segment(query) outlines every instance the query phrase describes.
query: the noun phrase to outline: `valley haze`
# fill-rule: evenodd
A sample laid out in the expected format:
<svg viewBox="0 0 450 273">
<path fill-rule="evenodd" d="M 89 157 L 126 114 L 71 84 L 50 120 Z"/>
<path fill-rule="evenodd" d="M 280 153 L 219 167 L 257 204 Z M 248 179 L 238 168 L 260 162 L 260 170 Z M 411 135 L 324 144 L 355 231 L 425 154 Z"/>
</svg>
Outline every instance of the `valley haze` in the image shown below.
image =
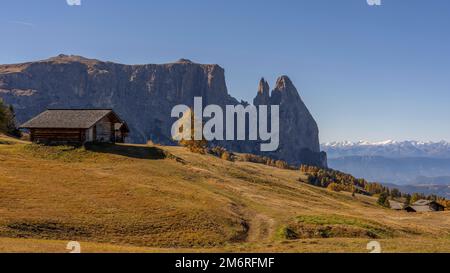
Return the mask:
<svg viewBox="0 0 450 273">
<path fill-rule="evenodd" d="M 346 141 L 325 143 L 321 145 L 322 149 L 327 152 L 329 165 L 331 167 L 371 181 L 381 182 L 391 187 L 395 187 L 405 192 L 413 193 L 418 192 L 429 194 L 434 194 L 446 197 L 450 197 L 450 143 L 446 141 L 435 142 L 429 141 L 400 141 L 386 140 L 388 141 L 376 142 L 361 141 L 355 142 Z"/>
</svg>

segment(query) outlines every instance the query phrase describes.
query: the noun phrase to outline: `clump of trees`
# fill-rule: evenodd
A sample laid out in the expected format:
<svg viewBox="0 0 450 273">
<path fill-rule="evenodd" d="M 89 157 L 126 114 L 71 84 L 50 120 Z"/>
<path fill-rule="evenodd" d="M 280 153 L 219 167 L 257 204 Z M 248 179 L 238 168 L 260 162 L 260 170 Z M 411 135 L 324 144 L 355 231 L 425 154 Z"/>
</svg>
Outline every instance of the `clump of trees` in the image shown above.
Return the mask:
<svg viewBox="0 0 450 273">
<path fill-rule="evenodd" d="M 329 189 L 328 190 L 337 192 L 344 191 L 353 193 L 362 193 L 374 196 L 378 196 L 378 204 L 385 207 L 390 207 L 389 200 L 398 200 L 408 205 L 409 205 L 421 199 L 431 200 L 436 201 L 441 204 L 450 209 L 450 200 L 434 195 L 426 195 L 418 193 L 410 194 L 403 193 L 396 189 L 391 189 L 381 184 L 382 183 L 369 182 L 363 179 L 355 178 L 354 176 L 338 171 L 330 169 L 324 169 L 313 166 L 302 165 L 299 170 L 307 175 L 307 183 L 316 186 Z"/>
<path fill-rule="evenodd" d="M 325 188 L 334 189 L 339 191 L 356 192 L 360 191 L 364 191 L 371 194 L 379 194 L 390 190 L 388 188 L 378 183 L 370 183 L 363 179 L 358 179 L 351 175 L 338 171 L 330 169 L 325 169 L 313 166 L 302 165 L 299 170 L 304 173 L 308 176 L 307 182 L 312 185 Z"/>
<path fill-rule="evenodd" d="M 264 156 L 260 156 L 252 154 L 245 154 L 240 157 L 242 161 L 255 163 L 260 164 L 264 164 L 268 166 L 270 166 L 282 169 L 289 169 L 294 170 L 298 168 L 291 166 L 285 161 L 283 160 L 276 160 L 269 157 Z"/>
<path fill-rule="evenodd" d="M 15 116 L 13 107 L 6 105 L 0 98 L 0 132 L 8 135 L 16 137 L 20 137 L 21 133 L 17 128 L 15 120 Z"/>
</svg>

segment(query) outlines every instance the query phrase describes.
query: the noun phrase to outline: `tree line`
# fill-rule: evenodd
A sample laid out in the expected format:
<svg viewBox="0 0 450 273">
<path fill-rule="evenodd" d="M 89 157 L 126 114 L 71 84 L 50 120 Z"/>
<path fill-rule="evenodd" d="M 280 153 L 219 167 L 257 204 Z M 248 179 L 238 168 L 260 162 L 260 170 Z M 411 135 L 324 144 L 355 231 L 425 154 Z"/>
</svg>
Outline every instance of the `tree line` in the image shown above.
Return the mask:
<svg viewBox="0 0 450 273">
<path fill-rule="evenodd" d="M 302 165 L 299 170 L 307 175 L 307 183 L 316 186 L 328 189 L 332 191 L 340 191 L 351 192 L 352 194 L 359 193 L 366 194 L 372 196 L 378 196 L 378 204 L 385 207 L 390 207 L 389 200 L 401 200 L 404 204 L 409 205 L 419 200 L 423 199 L 435 201 L 450 209 L 450 201 L 436 195 L 427 195 L 419 193 L 407 194 L 409 193 L 403 193 L 399 190 L 395 188 L 392 189 L 383 185 L 380 183 L 366 181 L 365 179 L 357 178 L 349 174 L 330 169 L 323 169 L 318 167 Z"/>
</svg>

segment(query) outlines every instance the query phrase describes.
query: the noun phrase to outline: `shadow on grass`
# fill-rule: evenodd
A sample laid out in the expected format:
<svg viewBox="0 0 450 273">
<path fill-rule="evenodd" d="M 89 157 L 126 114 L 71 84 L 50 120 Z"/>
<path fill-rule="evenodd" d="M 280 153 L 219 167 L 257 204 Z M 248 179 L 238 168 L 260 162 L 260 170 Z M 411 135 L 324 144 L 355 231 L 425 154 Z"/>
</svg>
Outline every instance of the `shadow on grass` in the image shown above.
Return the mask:
<svg viewBox="0 0 450 273">
<path fill-rule="evenodd" d="M 85 147 L 86 150 L 98 153 L 102 153 L 119 155 L 132 158 L 141 159 L 160 160 L 165 159 L 169 156 L 168 153 L 161 149 L 155 147 L 137 146 L 118 145 L 112 144 L 99 143 L 95 144 L 86 144 Z"/>
</svg>

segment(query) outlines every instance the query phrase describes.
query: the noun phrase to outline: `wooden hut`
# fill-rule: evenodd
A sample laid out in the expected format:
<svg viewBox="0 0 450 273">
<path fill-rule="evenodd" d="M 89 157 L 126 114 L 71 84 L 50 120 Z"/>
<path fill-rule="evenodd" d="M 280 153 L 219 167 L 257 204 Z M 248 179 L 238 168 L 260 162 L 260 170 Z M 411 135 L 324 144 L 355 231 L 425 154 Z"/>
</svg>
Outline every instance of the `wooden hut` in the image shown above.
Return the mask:
<svg viewBox="0 0 450 273">
<path fill-rule="evenodd" d="M 124 142 L 129 133 L 129 129 L 125 122 L 111 109 L 50 109 L 33 118 L 20 126 L 20 128 L 30 130 L 30 140 L 37 143 L 52 145 L 63 145 L 67 144 L 76 145 L 81 145 L 90 142 L 106 142 L 111 143 L 120 142 Z"/>
<path fill-rule="evenodd" d="M 419 200 L 411 205 L 406 207 L 405 210 L 408 212 L 429 212 L 444 211 L 445 207 L 435 201 L 429 200 L 425 200 L 421 199 L 423 200 Z"/>
</svg>

